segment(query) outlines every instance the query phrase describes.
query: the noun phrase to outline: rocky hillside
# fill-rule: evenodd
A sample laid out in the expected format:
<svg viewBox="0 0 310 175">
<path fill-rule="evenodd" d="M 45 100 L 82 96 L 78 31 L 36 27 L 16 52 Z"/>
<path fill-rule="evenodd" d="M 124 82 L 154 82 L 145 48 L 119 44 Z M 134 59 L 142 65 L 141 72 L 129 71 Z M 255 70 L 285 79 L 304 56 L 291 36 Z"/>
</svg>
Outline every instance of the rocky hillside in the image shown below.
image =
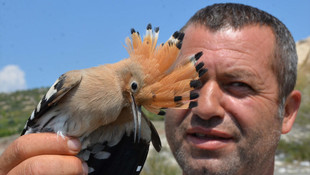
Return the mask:
<svg viewBox="0 0 310 175">
<path fill-rule="evenodd" d="M 309 65 L 310 63 L 310 37 L 308 37 L 308 38 L 297 42 L 296 45 L 297 52 L 299 60 L 298 61 L 298 65 L 299 63 L 301 69 L 302 67 L 303 69 L 304 65 Z"/>
<path fill-rule="evenodd" d="M 35 107 L 43 95 L 47 92 L 48 88 L 36 88 L 38 89 L 34 89 L 23 91 L 19 91 L 11 93 L 0 93 L 0 138 L 6 136 L 18 133 L 20 133 L 32 111 Z"/>
<path fill-rule="evenodd" d="M 310 123 L 310 37 L 307 37 L 309 38 L 297 42 L 296 44 L 298 57 L 299 58 L 298 63 L 298 75 L 296 89 L 300 90 L 302 94 L 302 102 L 298 117 L 299 117 L 298 122 L 298 124 L 303 125 L 309 125 Z M 310 126 L 308 126 L 308 129 L 310 129 Z"/>
</svg>

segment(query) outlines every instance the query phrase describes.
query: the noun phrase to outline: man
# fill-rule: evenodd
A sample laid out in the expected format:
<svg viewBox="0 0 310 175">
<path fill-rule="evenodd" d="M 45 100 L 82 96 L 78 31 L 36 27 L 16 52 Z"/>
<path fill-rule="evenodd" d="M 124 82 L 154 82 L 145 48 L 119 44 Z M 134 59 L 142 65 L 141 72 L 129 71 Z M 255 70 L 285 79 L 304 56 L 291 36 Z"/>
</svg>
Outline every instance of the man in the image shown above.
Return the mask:
<svg viewBox="0 0 310 175">
<path fill-rule="evenodd" d="M 281 134 L 289 132 L 295 120 L 301 99 L 301 94 L 293 89 L 295 85 L 297 59 L 294 41 L 286 27 L 278 20 L 266 13 L 247 6 L 236 4 L 216 4 L 198 11 L 182 29 L 186 33 L 180 54 L 191 55 L 200 51 L 204 53 L 198 62 L 204 62 L 205 66 L 210 71 L 201 78 L 202 86 L 196 89 L 201 94 L 197 100 L 198 106 L 190 110 L 168 110 L 166 117 L 166 132 L 168 141 L 173 152 L 185 175 L 207 174 L 216 175 L 229 174 L 250 175 L 269 175 L 273 173 L 275 151 Z M 87 171 L 87 167 L 74 156 L 80 150 L 80 143 L 72 138 L 60 139 L 54 134 L 43 133 L 23 136 L 10 145 L 0 159 L 0 174 L 82 174 Z"/>
<path fill-rule="evenodd" d="M 285 134 L 290 131 L 297 114 L 301 98 L 300 92 L 293 90 L 296 80 L 296 69 L 297 59 L 294 40 L 286 27 L 276 18 L 264 12 L 254 8 L 237 4 L 217 4 L 202 9 L 196 13 L 182 29 L 185 33 L 181 53 L 186 56 L 191 55 L 199 51 L 203 51 L 203 56 L 199 59 L 208 69 L 208 73 L 200 79 L 204 85 L 196 90 L 200 93 L 197 107 L 190 110 L 168 110 L 165 118 L 167 139 L 174 155 L 185 175 L 238 175 L 272 175 L 274 170 L 274 157 L 281 133 Z"/>
</svg>

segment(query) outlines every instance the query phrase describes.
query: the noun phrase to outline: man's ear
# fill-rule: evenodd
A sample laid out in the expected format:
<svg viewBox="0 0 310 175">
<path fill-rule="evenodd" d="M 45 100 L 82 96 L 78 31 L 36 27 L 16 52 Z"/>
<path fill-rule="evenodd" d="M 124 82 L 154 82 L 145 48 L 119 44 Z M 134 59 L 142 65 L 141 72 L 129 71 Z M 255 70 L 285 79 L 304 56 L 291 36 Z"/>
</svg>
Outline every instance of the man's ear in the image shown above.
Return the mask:
<svg viewBox="0 0 310 175">
<path fill-rule="evenodd" d="M 282 134 L 284 134 L 288 133 L 291 129 L 297 116 L 297 114 L 301 101 L 301 94 L 299 91 L 295 90 L 293 90 L 289 95 L 286 100 L 285 105 L 285 111 L 283 120 L 282 125 Z"/>
</svg>

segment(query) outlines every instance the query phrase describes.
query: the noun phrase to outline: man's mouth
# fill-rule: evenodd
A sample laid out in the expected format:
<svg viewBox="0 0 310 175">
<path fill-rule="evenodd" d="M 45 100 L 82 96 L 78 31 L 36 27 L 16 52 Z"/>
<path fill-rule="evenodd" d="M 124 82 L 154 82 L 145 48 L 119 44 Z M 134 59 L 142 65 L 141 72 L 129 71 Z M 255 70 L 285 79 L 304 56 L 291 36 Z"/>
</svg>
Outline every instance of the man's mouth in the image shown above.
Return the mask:
<svg viewBox="0 0 310 175">
<path fill-rule="evenodd" d="M 189 143 L 196 147 L 200 149 L 213 150 L 219 149 L 229 145 L 229 144 L 233 142 L 233 136 L 224 131 L 219 130 L 215 129 L 209 129 L 201 127 L 194 127 L 187 130 L 187 136 L 186 136 Z"/>
<path fill-rule="evenodd" d="M 214 135 L 210 135 L 199 133 L 198 133 L 189 134 L 192 136 L 195 137 L 202 139 L 217 140 L 228 140 L 231 138 L 227 138 Z"/>
</svg>

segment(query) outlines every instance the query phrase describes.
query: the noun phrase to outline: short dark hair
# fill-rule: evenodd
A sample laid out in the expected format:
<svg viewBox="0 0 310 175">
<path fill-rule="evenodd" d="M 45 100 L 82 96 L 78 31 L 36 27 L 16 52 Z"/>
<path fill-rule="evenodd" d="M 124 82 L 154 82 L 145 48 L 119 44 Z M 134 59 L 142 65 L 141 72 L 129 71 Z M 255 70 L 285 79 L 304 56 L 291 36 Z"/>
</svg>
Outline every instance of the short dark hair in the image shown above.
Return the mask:
<svg viewBox="0 0 310 175">
<path fill-rule="evenodd" d="M 272 30 L 275 36 L 276 40 L 276 44 L 274 52 L 274 58 L 272 61 L 272 68 L 277 78 L 278 85 L 279 91 L 279 100 L 280 104 L 284 103 L 287 96 L 291 93 L 294 88 L 296 83 L 297 71 L 297 56 L 295 42 L 291 34 L 287 28 L 280 20 L 264 11 L 258 9 L 253 7 L 241 4 L 229 3 L 222 3 L 220 4 L 215 4 L 204 8 L 195 13 L 186 24 L 182 27 L 181 31 L 185 32 L 184 31 L 189 25 L 193 24 L 197 24 L 202 25 L 206 27 L 211 31 L 217 31 L 226 27 L 231 27 L 235 29 L 240 29 L 248 25 L 264 25 L 269 26 Z"/>
</svg>

